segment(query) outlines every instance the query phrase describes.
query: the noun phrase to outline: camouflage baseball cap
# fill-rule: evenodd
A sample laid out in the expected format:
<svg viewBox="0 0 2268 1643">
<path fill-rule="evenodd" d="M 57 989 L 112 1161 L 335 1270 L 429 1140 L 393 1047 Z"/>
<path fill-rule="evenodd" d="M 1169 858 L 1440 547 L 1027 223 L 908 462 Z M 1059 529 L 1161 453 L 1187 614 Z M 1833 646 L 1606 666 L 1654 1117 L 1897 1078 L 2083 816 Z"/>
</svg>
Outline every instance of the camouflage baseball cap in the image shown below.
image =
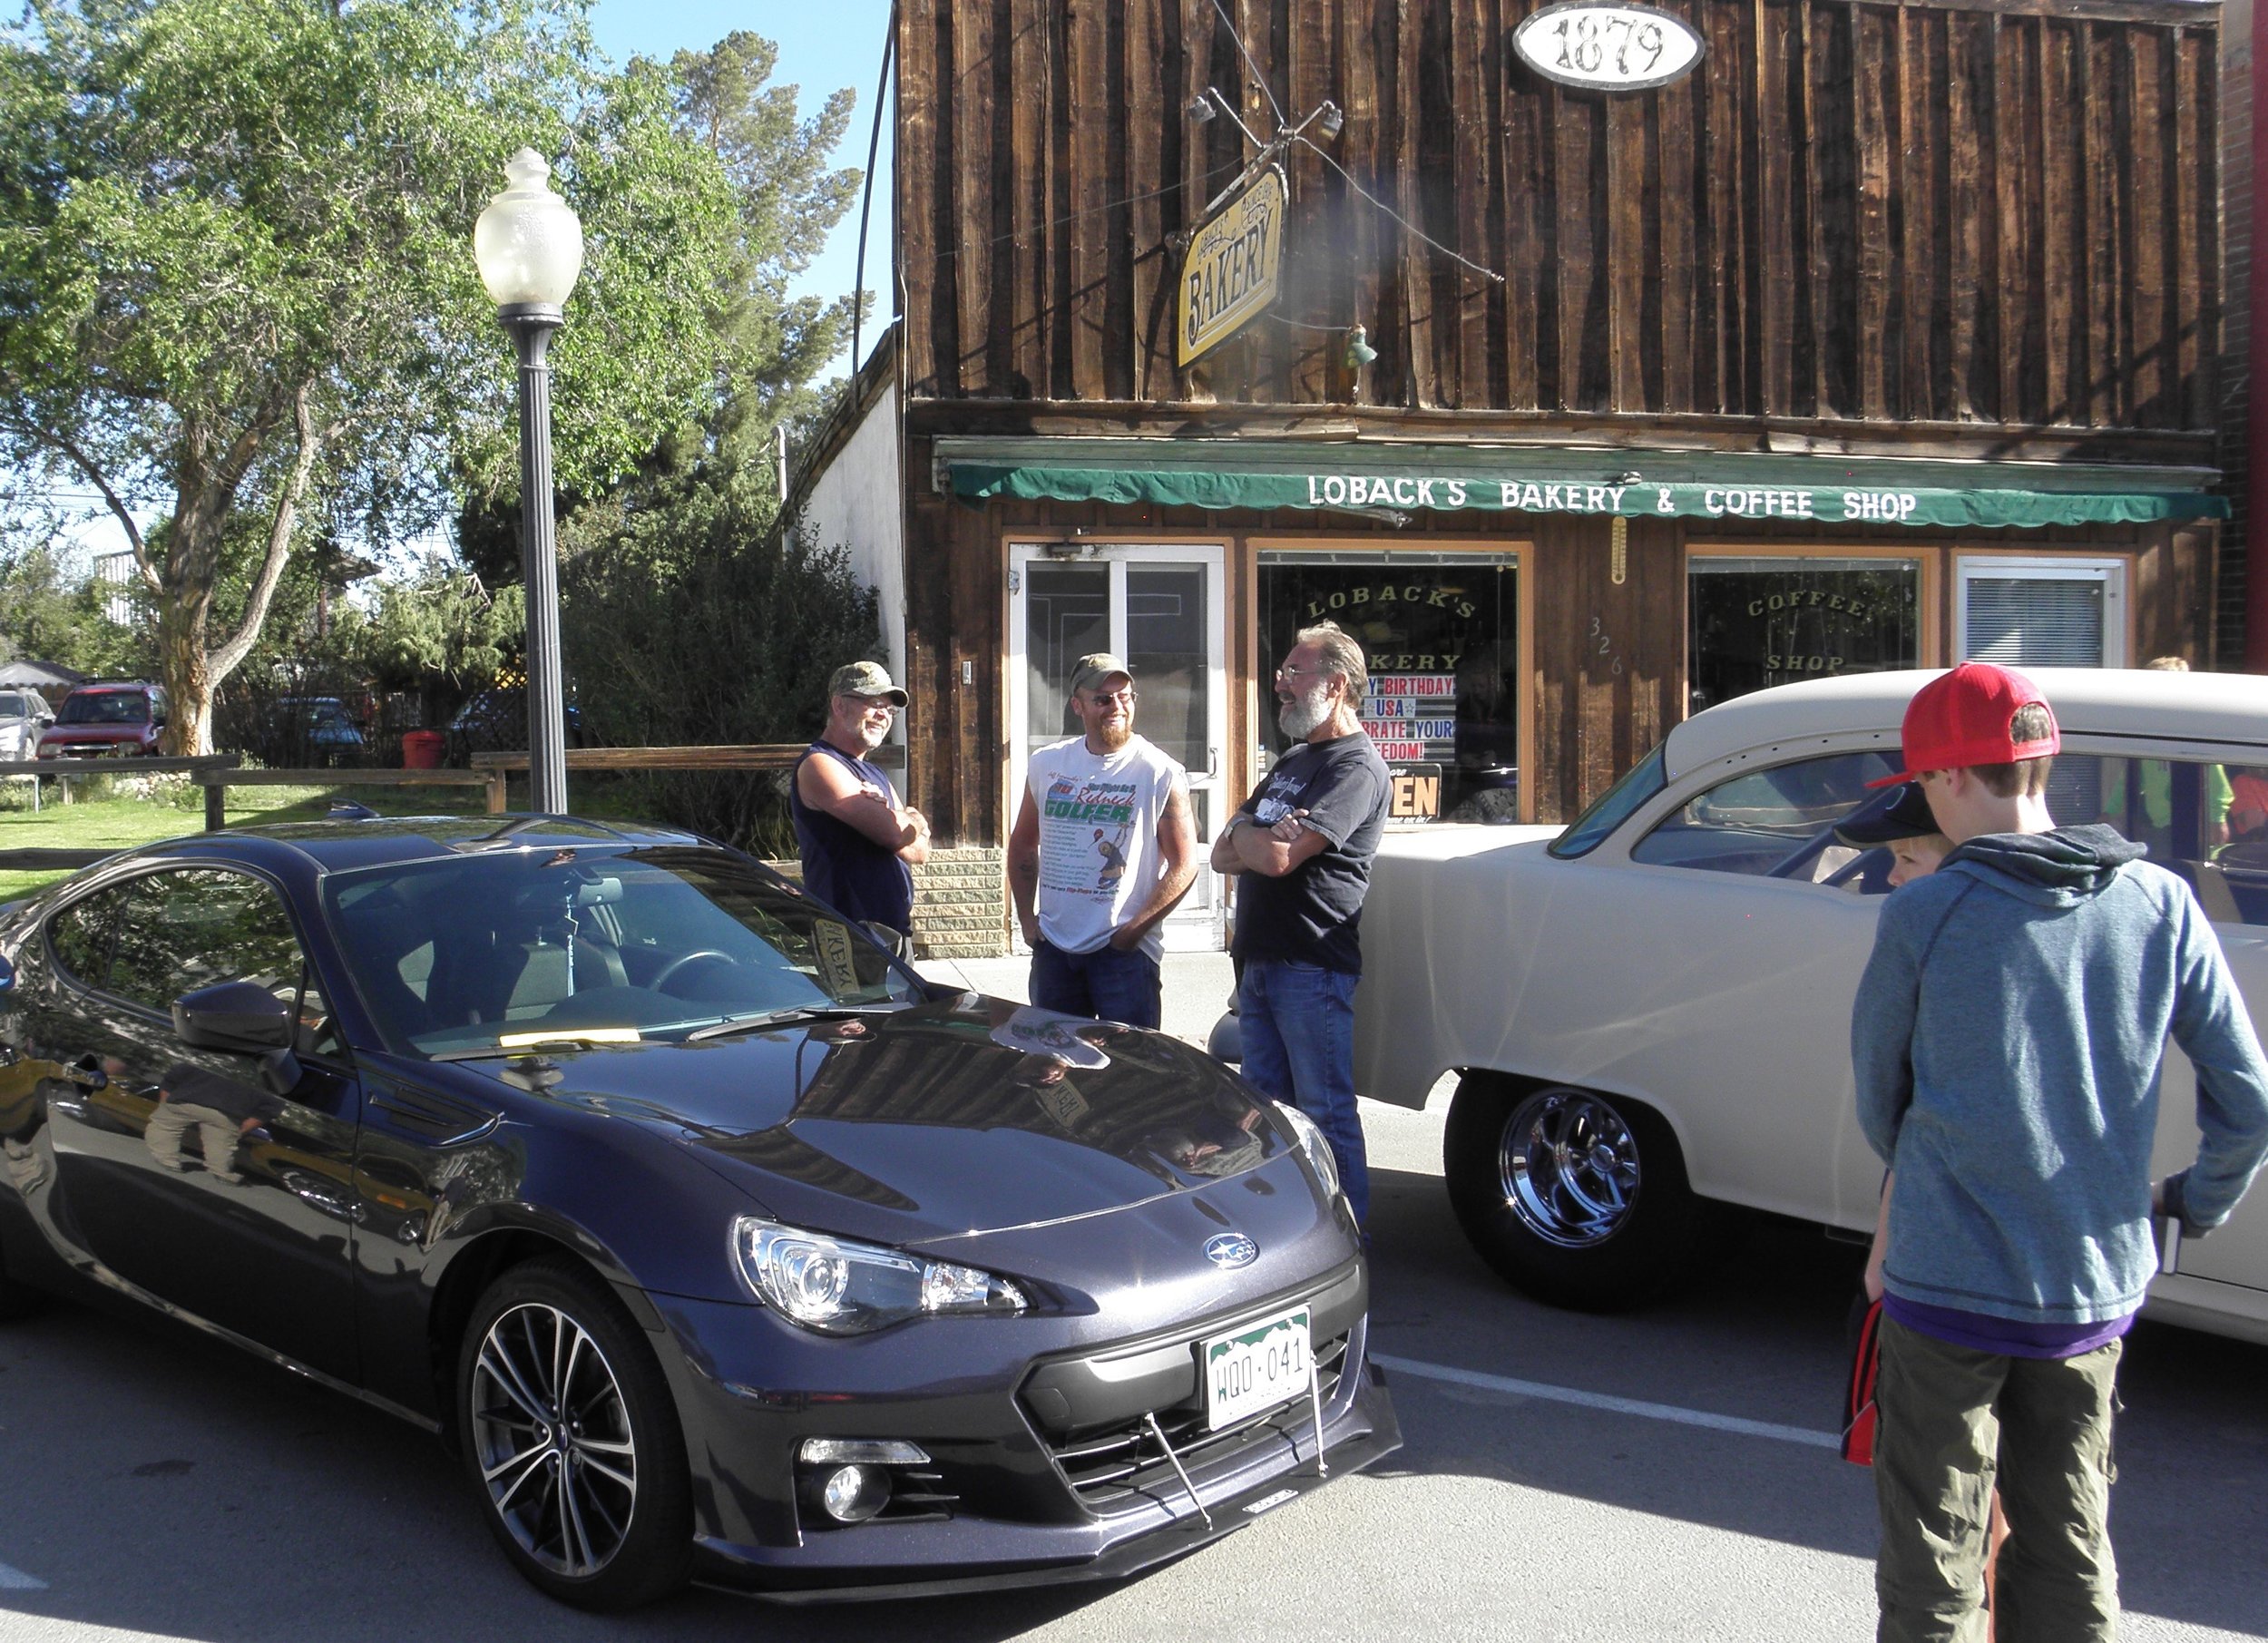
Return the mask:
<svg viewBox="0 0 2268 1643">
<path fill-rule="evenodd" d="M 1131 673 L 1124 660 L 1115 653 L 1097 652 L 1081 656 L 1074 665 L 1070 686 L 1073 692 L 1101 688 L 1113 677 L 1124 677 L 1131 681 Z"/>
<path fill-rule="evenodd" d="M 909 698 L 904 690 L 894 685 L 885 669 L 879 662 L 862 660 L 841 667 L 831 676 L 829 698 L 846 694 L 870 698 L 885 698 L 900 708 L 906 705 Z"/>
</svg>

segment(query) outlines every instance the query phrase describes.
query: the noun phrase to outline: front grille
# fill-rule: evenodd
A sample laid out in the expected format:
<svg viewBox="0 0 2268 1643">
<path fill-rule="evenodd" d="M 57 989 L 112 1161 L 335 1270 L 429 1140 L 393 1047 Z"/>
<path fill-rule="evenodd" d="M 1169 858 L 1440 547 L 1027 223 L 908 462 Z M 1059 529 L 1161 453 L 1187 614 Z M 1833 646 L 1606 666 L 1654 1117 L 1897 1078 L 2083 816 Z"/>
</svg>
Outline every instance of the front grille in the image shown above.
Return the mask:
<svg viewBox="0 0 2268 1643">
<path fill-rule="evenodd" d="M 1179 1479 L 1146 1421 L 1137 1421 L 1105 1432 L 1047 1443 L 1050 1454 L 1083 1504 L 1099 1511 L 1168 1491 L 1181 1494 Z M 1159 1428 L 1192 1477 L 1267 1444 L 1282 1445 L 1287 1454 L 1294 1436 L 1312 1452 L 1315 1404 L 1305 1396 L 1219 1432 L 1207 1432 L 1202 1404 L 1191 1401 L 1153 1412 Z M 1344 1333 L 1315 1346 L 1316 1384 L 1325 1415 L 1333 1408 L 1345 1364 L 1349 1336 Z"/>
</svg>

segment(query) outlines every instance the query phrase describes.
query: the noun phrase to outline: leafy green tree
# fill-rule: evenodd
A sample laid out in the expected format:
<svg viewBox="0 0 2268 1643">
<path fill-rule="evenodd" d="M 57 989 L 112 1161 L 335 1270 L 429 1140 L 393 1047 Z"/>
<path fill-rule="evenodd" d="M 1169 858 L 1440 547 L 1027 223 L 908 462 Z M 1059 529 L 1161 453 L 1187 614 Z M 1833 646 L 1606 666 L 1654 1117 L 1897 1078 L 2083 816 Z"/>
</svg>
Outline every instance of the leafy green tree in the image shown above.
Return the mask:
<svg viewBox="0 0 2268 1643">
<path fill-rule="evenodd" d="M 844 662 L 882 653 L 876 594 L 854 572 L 845 549 L 770 529 L 776 506 L 769 483 L 748 467 L 721 464 L 645 484 L 635 495 L 586 507 L 563 527 L 579 537 L 562 572 L 562 641 L 580 680 L 586 726 L 598 742 L 624 746 L 807 741 L 824 727 L 828 678 Z M 641 804 L 670 821 L 770 853 L 780 853 L 784 803 L 774 785 L 741 775 L 645 777 Z"/>
<path fill-rule="evenodd" d="M 769 443 L 774 425 L 810 412 L 811 384 L 844 347 L 858 296 L 789 298 L 789 286 L 824 246 L 827 235 L 855 203 L 863 174 L 856 168 L 828 169 L 827 161 L 846 131 L 855 93 L 837 89 L 808 120 L 797 116 L 798 86 L 770 83 L 778 62 L 775 43 L 738 30 L 706 52 L 679 52 L 670 64 L 680 130 L 715 153 L 740 196 L 733 300 L 722 314 L 728 354 L 727 396 L 714 431 L 723 454 L 748 461 Z"/>
<path fill-rule="evenodd" d="M 600 488 L 631 467 L 668 427 L 713 416 L 721 397 L 717 296 L 740 264 L 735 188 L 713 150 L 683 135 L 670 78 L 651 63 L 602 72 L 576 0 L 34 0 L 25 24 L 0 34 L 0 458 L 97 489 L 129 541 L 156 609 L 156 650 L 175 709 L 173 751 L 202 750 L 213 688 L 251 651 L 296 544 L 318 533 L 381 542 L 436 514 L 450 479 L 503 494 L 516 485 L 511 355 L 474 273 L 469 231 L 509 152 L 524 143 L 560 158 L 558 185 L 584 220 L 587 270 L 554 351 L 556 471 L 564 488 Z M 145 537 L 137 506 L 162 518 Z"/>
</svg>

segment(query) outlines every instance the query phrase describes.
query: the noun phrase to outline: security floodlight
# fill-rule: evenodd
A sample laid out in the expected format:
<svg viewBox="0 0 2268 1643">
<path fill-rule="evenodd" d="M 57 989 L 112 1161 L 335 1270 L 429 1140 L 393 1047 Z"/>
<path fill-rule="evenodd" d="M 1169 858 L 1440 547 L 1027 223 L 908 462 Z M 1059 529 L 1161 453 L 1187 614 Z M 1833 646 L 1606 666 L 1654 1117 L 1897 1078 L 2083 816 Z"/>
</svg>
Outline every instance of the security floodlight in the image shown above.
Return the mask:
<svg viewBox="0 0 2268 1643">
<path fill-rule="evenodd" d="M 1210 122 L 1215 116 L 1215 110 L 1208 96 L 1200 94 L 1190 101 L 1186 109 L 1186 116 L 1190 122 L 1199 124 Z"/>
</svg>

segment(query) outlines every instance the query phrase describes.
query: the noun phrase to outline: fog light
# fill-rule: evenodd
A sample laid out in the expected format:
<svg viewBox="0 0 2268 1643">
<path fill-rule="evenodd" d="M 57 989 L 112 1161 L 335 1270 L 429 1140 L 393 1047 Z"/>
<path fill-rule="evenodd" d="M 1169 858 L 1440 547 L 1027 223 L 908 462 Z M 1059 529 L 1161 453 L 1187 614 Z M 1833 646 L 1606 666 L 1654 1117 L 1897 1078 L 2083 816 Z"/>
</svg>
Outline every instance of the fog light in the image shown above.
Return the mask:
<svg viewBox="0 0 2268 1643">
<path fill-rule="evenodd" d="M 827 1514 L 837 1521 L 847 1524 L 867 1521 L 880 1512 L 890 1498 L 891 1489 L 887 1473 L 877 1467 L 852 1463 L 839 1468 L 826 1477 L 821 1488 L 821 1504 Z"/>
</svg>

